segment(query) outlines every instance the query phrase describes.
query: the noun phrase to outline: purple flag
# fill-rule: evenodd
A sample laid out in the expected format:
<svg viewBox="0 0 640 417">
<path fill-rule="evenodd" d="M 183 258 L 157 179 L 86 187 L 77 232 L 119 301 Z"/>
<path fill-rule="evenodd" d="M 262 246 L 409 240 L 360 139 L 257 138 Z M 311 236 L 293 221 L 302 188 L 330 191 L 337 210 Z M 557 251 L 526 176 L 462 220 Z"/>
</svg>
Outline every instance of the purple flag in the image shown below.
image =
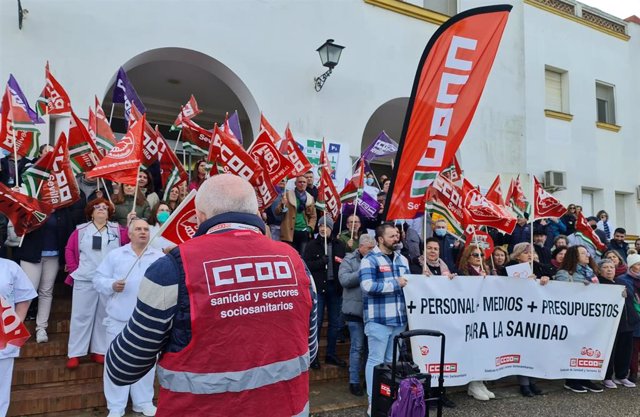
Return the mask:
<svg viewBox="0 0 640 417">
<path fill-rule="evenodd" d="M 234 135 L 239 141 L 241 144 L 243 141 L 243 139 L 241 130 L 239 122 L 239 118 L 237 110 L 228 118 L 228 123 L 231 130 Z"/>
<path fill-rule="evenodd" d="M 135 104 L 137 108 L 142 114 L 146 113 L 146 109 L 136 92 L 133 86 L 128 79 L 126 73 L 122 67 L 120 67 L 114 89 L 112 102 L 117 103 L 124 103 L 125 109 L 125 117 L 128 122 L 130 118 L 132 104 Z"/>
<path fill-rule="evenodd" d="M 367 161 L 371 161 L 375 159 L 395 154 L 398 149 L 398 144 L 387 135 L 383 130 L 376 138 L 365 150 L 362 154 L 362 157 Z"/>
<path fill-rule="evenodd" d="M 26 97 L 22 91 L 16 79 L 15 79 L 11 73 L 9 80 L 7 84 L 14 98 L 17 103 L 29 116 L 33 123 L 45 123 L 37 114 L 29 105 L 27 101 Z"/>
<path fill-rule="evenodd" d="M 357 214 L 358 216 L 373 219 L 377 216 L 380 206 L 376 199 L 368 194 L 369 193 L 364 192 L 362 196 L 358 201 Z M 354 202 L 342 203 L 342 212 L 344 216 L 352 215 L 354 211 Z"/>
</svg>

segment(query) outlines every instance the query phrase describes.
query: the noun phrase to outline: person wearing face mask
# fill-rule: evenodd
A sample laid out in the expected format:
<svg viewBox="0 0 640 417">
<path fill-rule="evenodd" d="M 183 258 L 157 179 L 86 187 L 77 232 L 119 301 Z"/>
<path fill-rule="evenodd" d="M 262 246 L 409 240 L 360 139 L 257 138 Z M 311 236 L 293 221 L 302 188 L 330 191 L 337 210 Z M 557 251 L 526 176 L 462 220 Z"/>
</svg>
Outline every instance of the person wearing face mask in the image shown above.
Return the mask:
<svg viewBox="0 0 640 417">
<path fill-rule="evenodd" d="M 375 238 L 378 244 L 361 260 L 360 271 L 360 287 L 363 293 L 363 317 L 365 325 L 364 331 L 368 338 L 369 354 L 365 369 L 365 375 L 369 404 L 368 415 L 371 415 L 371 405 L 373 385 L 373 371 L 375 366 L 385 362 L 391 363 L 393 339 L 405 329 L 407 324 L 406 307 L 402 288 L 408 284 L 405 275 L 410 273 L 409 265 L 407 259 L 401 255 L 397 247 L 400 237 L 397 229 L 392 223 L 384 223 L 376 228 Z"/>
<path fill-rule="evenodd" d="M 177 245 L 161 236 L 156 236 L 159 232 L 162 226 L 169 218 L 172 211 L 167 203 L 161 200 L 151 211 L 150 217 L 148 223 L 150 227 L 150 246 L 156 249 L 158 249 L 166 253 Z"/>
<path fill-rule="evenodd" d="M 464 247 L 458 239 L 447 232 L 447 222 L 443 219 L 438 219 L 433 226 L 434 237 L 438 239 L 440 246 L 440 258 L 445 262 L 452 273 L 456 273 L 457 271 L 456 260 L 460 252 Z"/>
</svg>

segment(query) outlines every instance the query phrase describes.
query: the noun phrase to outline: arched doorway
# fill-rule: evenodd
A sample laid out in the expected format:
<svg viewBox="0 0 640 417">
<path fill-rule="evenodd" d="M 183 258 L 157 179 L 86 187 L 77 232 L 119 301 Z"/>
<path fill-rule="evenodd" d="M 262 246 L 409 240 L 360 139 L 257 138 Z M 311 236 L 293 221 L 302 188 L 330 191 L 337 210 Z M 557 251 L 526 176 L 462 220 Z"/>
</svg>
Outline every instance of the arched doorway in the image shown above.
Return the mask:
<svg viewBox="0 0 640 417">
<path fill-rule="evenodd" d="M 259 108 L 248 88 L 234 72 L 222 63 L 212 57 L 197 51 L 181 48 L 170 47 L 150 50 L 137 55 L 122 65 L 147 110 L 147 118 L 152 125 L 158 124 L 160 130 L 169 141 L 176 140 L 178 132 L 170 132 L 169 129 L 180 111 L 181 106 L 187 102 L 191 94 L 195 96 L 202 113 L 193 119 L 204 128 L 211 129 L 214 122 L 220 123 L 224 121 L 226 112 L 230 115 L 237 110 L 246 147 L 251 143 L 259 128 Z M 126 131 L 123 104 L 115 103 L 112 124 L 113 130 L 122 133 Z M 108 117 L 111 110 L 113 90 L 118 68 L 114 68 L 114 73 L 103 96 L 103 107 Z"/>
<path fill-rule="evenodd" d="M 361 153 L 368 147 L 381 131 L 385 131 L 389 137 L 399 143 L 401 135 L 406 112 L 408 105 L 409 97 L 400 97 L 388 101 L 377 108 L 370 117 L 364 129 L 361 145 Z M 387 159 L 379 159 L 374 161 L 371 165 L 377 177 L 384 174 L 390 177 L 392 173 L 391 162 L 391 158 Z"/>
</svg>

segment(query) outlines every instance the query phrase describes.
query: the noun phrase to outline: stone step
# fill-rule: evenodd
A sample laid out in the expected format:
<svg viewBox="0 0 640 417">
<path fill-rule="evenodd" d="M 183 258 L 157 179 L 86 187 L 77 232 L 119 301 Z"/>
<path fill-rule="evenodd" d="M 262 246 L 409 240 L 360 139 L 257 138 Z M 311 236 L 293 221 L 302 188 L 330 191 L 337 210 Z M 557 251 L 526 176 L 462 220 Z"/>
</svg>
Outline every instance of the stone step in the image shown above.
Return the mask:
<svg viewBox="0 0 640 417">
<path fill-rule="evenodd" d="M 11 404 L 7 416 L 22 416 L 42 414 L 47 415 L 56 412 L 75 410 L 80 414 L 80 410 L 90 409 L 94 407 L 104 407 L 106 403 L 103 393 L 103 386 L 101 377 L 82 380 L 70 381 L 33 385 L 25 385 L 14 387 L 12 391 Z"/>
<path fill-rule="evenodd" d="M 101 378 L 103 373 L 103 365 L 94 362 L 84 361 L 75 370 L 70 370 L 65 367 L 67 359 L 66 355 L 57 357 L 39 358 L 21 358 L 15 361 L 12 383 L 12 386 L 44 384 L 49 383 L 54 383 L 66 381 L 75 381 L 89 379 Z"/>
<path fill-rule="evenodd" d="M 70 326 L 70 314 L 67 312 L 52 312 L 48 322 L 48 326 L 46 330 L 48 334 L 57 333 L 68 333 Z M 31 335 L 35 338 L 36 320 L 28 320 L 24 322 L 26 326 Z"/>
<path fill-rule="evenodd" d="M 48 342 L 39 344 L 35 342 L 35 334 L 21 349 L 21 358 L 41 358 L 63 356 L 67 356 L 68 337 L 68 333 L 50 333 Z"/>
</svg>

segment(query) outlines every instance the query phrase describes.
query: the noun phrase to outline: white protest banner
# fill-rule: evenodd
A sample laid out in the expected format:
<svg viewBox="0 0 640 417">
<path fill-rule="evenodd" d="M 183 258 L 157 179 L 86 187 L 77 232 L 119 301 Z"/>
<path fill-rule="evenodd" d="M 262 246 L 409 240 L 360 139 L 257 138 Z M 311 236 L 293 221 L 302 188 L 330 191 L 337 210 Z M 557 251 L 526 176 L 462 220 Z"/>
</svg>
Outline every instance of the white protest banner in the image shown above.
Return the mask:
<svg viewBox="0 0 640 417">
<path fill-rule="evenodd" d="M 419 275 L 410 275 L 408 284 L 404 289 L 409 329 L 427 329 L 440 331 L 446 335 L 445 367 L 444 372 L 445 386 L 460 386 L 472 381 L 494 380 L 511 375 L 521 375 L 546 379 L 559 379 L 564 378 L 598 380 L 604 379 L 624 303 L 622 286 L 557 282 L 553 281 L 544 286 L 531 279 L 490 276 L 485 278 L 460 276 L 450 280 L 445 277 L 426 277 Z M 411 341 L 414 362 L 433 376 L 432 384 L 436 384 L 439 370 L 440 339 L 429 337 L 414 337 Z"/>
</svg>

